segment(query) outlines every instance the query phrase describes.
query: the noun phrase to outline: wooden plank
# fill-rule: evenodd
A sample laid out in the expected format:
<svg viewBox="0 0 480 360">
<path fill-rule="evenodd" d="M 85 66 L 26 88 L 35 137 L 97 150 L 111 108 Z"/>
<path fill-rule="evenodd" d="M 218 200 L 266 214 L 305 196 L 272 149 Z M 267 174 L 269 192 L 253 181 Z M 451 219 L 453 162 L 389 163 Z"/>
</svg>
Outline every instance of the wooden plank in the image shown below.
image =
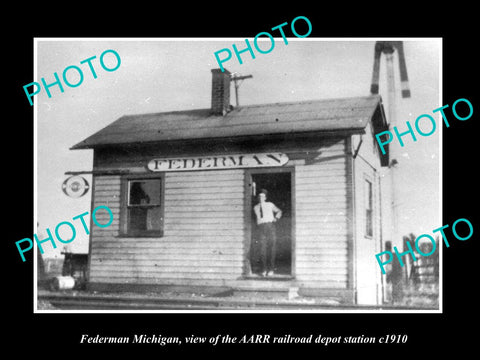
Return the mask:
<svg viewBox="0 0 480 360">
<path fill-rule="evenodd" d="M 103 260 L 92 258 L 91 265 L 102 267 L 119 267 L 121 268 L 126 267 L 134 269 L 139 269 L 147 271 L 152 268 L 169 269 L 178 268 L 178 271 L 182 271 L 196 269 L 201 269 L 202 272 L 205 269 L 217 269 L 220 273 L 231 268 L 242 267 L 243 258 L 221 260 L 217 259 L 214 261 L 207 259 L 179 259 L 165 259 L 145 260 L 129 259 L 131 260 L 121 259 L 101 259 Z"/>
<path fill-rule="evenodd" d="M 133 270 L 123 271 L 116 268 L 94 267 L 91 272 L 97 272 L 99 275 L 112 278 L 112 280 L 116 278 L 117 280 L 128 278 L 147 279 L 151 281 L 156 281 L 162 279 L 186 279 L 209 280 L 232 280 L 238 278 L 241 274 L 241 270 L 233 271 L 235 270 L 225 271 L 228 269 L 224 269 L 220 272 L 179 272 L 174 269 L 169 269 L 172 271 L 164 271 L 167 269 L 157 269 L 160 271 L 137 271 Z M 305 278 L 309 280 L 309 277 Z"/>
<path fill-rule="evenodd" d="M 111 187 L 100 189 L 97 185 L 95 188 L 95 196 L 104 197 L 116 195 L 118 195 L 120 188 L 120 186 L 116 187 Z"/>
<path fill-rule="evenodd" d="M 187 216 L 194 218 L 230 218 L 235 219 L 240 218 L 243 223 L 243 215 L 244 217 L 243 208 L 237 207 L 239 208 L 225 207 L 203 207 L 205 208 L 197 207 L 177 207 L 170 209 L 168 213 L 168 217 L 172 219 L 177 218 L 183 218 Z"/>
<path fill-rule="evenodd" d="M 109 219 L 110 217 L 110 213 L 104 209 L 98 209 L 95 214 L 95 218 L 104 218 Z M 113 215 L 114 218 L 119 218 L 120 210 L 118 207 L 112 207 L 108 206 L 110 210 L 110 211 Z"/>
<path fill-rule="evenodd" d="M 99 177 L 94 176 L 94 180 L 93 180 L 96 189 L 97 187 L 104 188 L 102 187 L 108 188 L 113 187 L 120 186 L 121 182 L 121 177 L 119 176 L 112 179 L 109 179 L 103 176 Z"/>
<path fill-rule="evenodd" d="M 108 201 L 107 200 L 108 204 L 96 202 L 95 200 L 94 205 L 100 206 L 98 205 L 107 205 L 110 209 L 114 215 L 120 213 L 120 203 L 117 201 Z"/>
<path fill-rule="evenodd" d="M 316 197 L 307 197 L 297 198 L 297 206 L 303 204 L 313 203 L 318 204 L 322 204 L 323 206 L 323 202 L 327 203 L 324 205 L 328 206 L 328 203 L 335 202 L 341 203 L 342 204 L 346 202 L 345 196 L 340 195 L 336 195 L 330 196 L 325 195 L 321 197 L 325 200 L 321 201 Z"/>
<path fill-rule="evenodd" d="M 117 195 L 117 197 L 120 193 L 120 186 L 104 186 L 100 187 L 96 186 L 94 190 L 95 195 L 102 196 L 108 196 Z"/>
<path fill-rule="evenodd" d="M 302 257 L 301 259 L 297 259 L 297 269 L 304 268 L 306 269 L 311 268 L 313 272 L 318 268 L 324 268 L 339 269 L 346 272 L 347 266 L 347 254 L 345 253 L 342 255 L 334 255 L 334 256 L 322 254 L 323 255 L 317 255 L 317 257 Z M 335 259 L 334 263 L 332 259 Z"/>
<path fill-rule="evenodd" d="M 188 199 L 173 199 L 169 197 L 165 199 L 165 207 L 186 206 L 203 206 L 207 205 L 214 206 L 221 206 L 219 205 L 228 206 L 243 206 L 243 198 L 237 197 L 239 198 L 233 198 L 229 199 L 223 198 L 217 198 L 210 196 L 210 200 L 209 198 L 207 202 L 205 199 L 196 199 L 192 198 Z"/>
<path fill-rule="evenodd" d="M 100 234 L 101 232 L 102 236 L 109 236 L 114 237 L 119 235 L 119 228 L 118 224 L 114 224 L 104 228 L 99 227 L 95 225 L 93 226 L 91 230 L 96 232 Z"/>
<path fill-rule="evenodd" d="M 93 175 L 93 180 L 96 185 L 99 184 L 116 184 L 120 182 L 121 180 L 121 175 L 119 174 L 116 174 L 112 175 L 105 175 L 99 176 Z"/>
<path fill-rule="evenodd" d="M 109 194 L 108 193 L 102 194 L 97 193 L 95 190 L 92 192 L 93 196 L 93 200 L 96 202 L 98 202 L 99 198 L 101 200 L 111 200 L 109 201 L 115 200 L 119 202 L 120 202 L 120 189 L 116 190 L 111 190 Z"/>
<path fill-rule="evenodd" d="M 308 142 L 304 144 L 299 144 L 298 142 L 294 143 L 290 151 L 284 150 L 287 154 L 294 153 L 302 153 L 317 154 L 315 153 L 322 154 L 327 154 L 329 155 L 333 153 L 343 155 L 344 153 L 344 140 L 343 138 L 333 143 L 331 142 L 328 143 L 318 138 L 317 141 L 307 140 Z M 302 146 L 307 145 L 309 146 Z"/>
<path fill-rule="evenodd" d="M 203 237 L 197 236 L 184 236 L 180 237 L 150 238 L 142 238 L 142 241 L 135 241 L 135 238 L 125 238 L 121 237 L 117 238 L 109 237 L 104 237 L 98 242 L 104 244 L 110 243 L 119 246 L 125 245 L 138 246 L 149 246 L 156 247 L 175 246 L 179 247 L 189 245 L 202 244 L 206 246 L 211 243 L 220 244 L 230 244 L 238 242 L 241 242 L 242 236 L 235 237 L 219 236 L 208 236 Z"/>
<path fill-rule="evenodd" d="M 327 189 L 320 188 L 314 189 L 305 189 L 299 188 L 296 192 L 297 198 L 302 199 L 303 197 L 318 198 L 319 201 L 325 198 L 336 197 L 341 198 L 346 196 L 347 191 L 345 188 Z"/>
<path fill-rule="evenodd" d="M 297 269 L 305 269 L 301 271 L 315 273 L 319 273 L 323 271 L 336 273 L 341 274 L 347 274 L 347 257 L 339 259 L 339 261 L 333 261 L 330 259 L 326 259 L 318 262 L 312 261 L 297 261 Z"/>
<path fill-rule="evenodd" d="M 307 254 L 307 249 L 304 248 L 302 252 L 299 251 L 297 255 L 297 262 L 304 264 L 309 264 L 318 263 L 320 264 L 326 261 L 329 262 L 334 261 L 340 263 L 347 263 L 347 248 L 341 249 L 317 249 L 314 251 L 309 251 L 310 254 Z"/>
<path fill-rule="evenodd" d="M 312 237 L 318 235 L 324 235 L 322 236 L 331 235 L 346 235 L 346 228 L 336 228 L 334 227 L 330 228 L 319 226 L 314 228 L 313 226 L 301 226 L 297 223 L 297 236 L 304 237 Z"/>
<path fill-rule="evenodd" d="M 296 181 L 297 190 L 306 190 L 329 189 L 345 189 L 347 184 L 343 181 L 339 180 L 329 181 L 325 181 L 321 179 L 317 178 L 313 179 L 308 179 L 302 178 Z"/>
<path fill-rule="evenodd" d="M 222 285 L 226 281 L 234 281 L 242 274 L 238 273 L 225 273 L 223 277 L 221 277 L 217 274 L 191 274 L 187 273 L 183 274 L 165 273 L 167 274 L 155 273 L 146 274 L 120 273 L 113 271 L 109 272 L 99 269 L 98 272 L 103 276 L 98 278 L 93 276 L 90 281 L 93 282 L 100 282 L 100 279 L 105 279 L 104 282 L 109 283 L 116 283 L 155 284 L 176 285 L 180 285 L 181 281 L 185 282 L 189 280 L 191 284 L 197 286 L 209 282 L 216 283 L 216 285 Z"/>
<path fill-rule="evenodd" d="M 226 225 L 233 226 L 233 228 L 238 228 L 243 229 L 244 225 L 243 218 L 243 213 L 240 218 L 240 215 L 230 213 L 231 217 L 196 217 L 195 214 L 188 213 L 184 213 L 183 216 L 177 214 L 176 216 L 168 215 L 165 218 L 165 226 L 170 226 L 183 225 L 181 226 L 191 225 L 190 228 L 195 229 L 195 226 L 211 226 L 209 225 L 217 226 L 219 230 L 221 227 Z"/>
<path fill-rule="evenodd" d="M 243 238 L 243 234 L 240 236 L 226 236 L 224 232 L 219 232 L 215 233 L 209 233 L 201 235 L 188 233 L 183 235 L 179 234 L 175 236 L 168 234 L 163 236 L 141 237 L 128 236 L 108 235 L 103 236 L 104 241 L 109 241 L 113 243 L 124 243 L 141 244 L 145 243 L 153 245 L 154 244 L 180 243 L 191 242 L 199 242 L 222 241 L 226 242 L 229 241 L 238 241 L 238 239 Z M 317 236 L 317 238 L 321 238 L 321 236 Z M 104 228 L 108 230 L 110 228 Z"/>
<path fill-rule="evenodd" d="M 213 189 L 224 188 L 238 188 L 243 186 L 243 179 L 226 179 L 219 181 L 215 179 L 216 181 L 207 180 L 203 180 L 198 180 L 193 182 L 189 181 L 182 181 L 184 182 L 176 181 L 170 181 L 166 190 L 169 189 L 173 190 L 174 189 L 182 189 L 191 188 L 192 186 L 201 188 L 206 189 L 215 188 Z"/>
<path fill-rule="evenodd" d="M 106 246 L 103 247 L 99 246 L 94 248 L 97 250 L 98 256 L 104 258 L 112 255 L 139 256 L 145 254 L 146 250 L 149 251 L 152 255 L 164 256 L 168 257 L 175 256 L 183 256 L 196 255 L 200 258 L 205 257 L 215 258 L 223 256 L 229 257 L 241 255 L 243 249 L 239 248 L 236 248 L 216 250 L 212 248 L 196 247 L 181 247 L 177 248 L 173 247 L 167 249 L 163 249 L 142 247 L 131 247 L 117 248 Z M 339 251 L 339 256 L 342 256 Z"/>
<path fill-rule="evenodd" d="M 321 154 L 316 156 L 313 154 L 299 155 L 292 159 L 296 160 L 305 159 L 305 166 L 327 166 L 339 164 L 345 164 L 345 155 L 341 153 L 332 153 L 327 154 Z"/>
<path fill-rule="evenodd" d="M 345 280 L 343 281 L 330 281 L 326 280 L 320 281 L 313 279 L 302 279 L 299 283 L 298 285 L 307 288 L 325 289 L 332 290 L 338 289 L 338 290 L 342 289 L 347 289 L 347 284 Z"/>
<path fill-rule="evenodd" d="M 305 261 L 319 261 L 325 258 L 325 257 L 330 258 L 337 259 L 337 257 L 344 257 L 347 253 L 346 243 L 344 247 L 326 247 L 318 248 L 313 251 L 307 247 L 303 248 L 299 248 L 297 252 L 298 261 L 305 259 Z"/>
<path fill-rule="evenodd" d="M 211 269 L 218 268 L 219 273 L 226 268 L 235 267 L 241 267 L 243 260 L 242 258 L 220 260 L 216 258 L 214 262 L 207 259 L 160 259 L 146 260 L 128 259 L 92 258 L 92 264 L 100 266 L 116 266 L 116 267 L 147 270 L 150 268 L 171 268 L 178 267 L 180 271 L 185 271 L 185 267 L 189 270 L 202 268 L 201 269 L 207 268 Z"/>
<path fill-rule="evenodd" d="M 162 278 L 142 278 L 136 277 L 112 278 L 105 276 L 97 276 L 91 279 L 92 282 L 110 284 L 114 283 L 117 284 L 127 284 L 132 283 L 146 285 L 169 285 L 192 286 L 231 286 L 233 287 L 244 282 L 244 280 L 238 280 L 238 276 L 235 276 L 228 279 L 200 279 L 202 280 L 194 279 Z M 324 280 L 320 281 L 313 279 L 315 280 L 307 280 L 297 281 L 298 285 L 307 288 L 311 288 L 331 290 L 342 290 L 346 289 L 346 282 L 330 281 Z"/>
<path fill-rule="evenodd" d="M 119 213 L 120 211 L 120 204 L 119 197 L 115 197 L 111 196 L 113 197 L 97 197 L 93 200 L 93 204 L 98 204 L 98 206 L 105 205 L 107 205 L 113 213 Z M 101 212 L 97 212 L 97 214 L 106 213 L 108 213 L 104 210 L 98 210 Z"/>
<path fill-rule="evenodd" d="M 299 272 L 301 273 L 297 273 L 297 280 L 300 281 L 313 281 L 333 283 L 337 283 L 339 282 L 345 284 L 347 281 L 347 275 L 341 274 L 332 274 L 328 273 L 321 274 L 317 273 L 313 274 L 307 273 L 303 273 Z"/>
<path fill-rule="evenodd" d="M 329 218 L 325 217 L 323 221 L 318 218 L 314 217 L 299 217 L 297 220 L 297 225 L 301 228 L 307 228 L 310 230 L 317 230 L 315 229 L 321 230 L 333 228 L 340 229 L 338 228 L 346 229 L 346 222 L 345 218 L 340 217 L 334 218 L 333 217 Z"/>
<path fill-rule="evenodd" d="M 311 179 L 317 178 L 320 180 L 324 179 L 330 181 L 334 181 L 341 177 L 345 176 L 345 167 L 339 167 L 335 169 L 327 169 L 328 171 L 324 169 L 319 169 L 312 166 L 296 166 L 295 169 L 303 169 L 298 171 L 299 179 Z"/>
<path fill-rule="evenodd" d="M 103 283 L 109 283 L 126 284 L 130 283 L 141 284 L 166 285 L 190 285 L 197 286 L 201 285 L 208 286 L 224 286 L 226 283 L 226 281 L 222 279 L 201 279 L 201 281 L 198 279 L 180 279 L 176 278 L 174 279 L 165 277 L 163 278 L 147 278 L 129 277 L 125 277 L 118 279 L 114 279 L 106 276 L 102 276 L 99 273 L 96 277 L 91 279 L 92 282 Z M 233 276 L 229 279 L 225 279 L 229 282 L 235 282 L 238 276 Z"/>
<path fill-rule="evenodd" d="M 315 177 L 321 177 L 323 176 L 328 177 L 328 176 L 332 177 L 333 174 L 337 176 L 344 176 L 345 172 L 345 164 L 340 163 L 338 164 L 328 164 L 318 165 L 320 164 L 312 165 L 299 166 L 295 169 L 303 169 L 297 173 L 302 177 L 306 177 L 310 178 Z M 332 172 L 332 174 L 326 174 Z"/>
<path fill-rule="evenodd" d="M 327 171 L 325 170 L 330 170 L 345 171 L 346 164 L 344 160 L 339 160 L 336 162 L 328 162 L 330 161 L 311 163 L 307 163 L 303 166 L 298 166 L 296 169 L 300 175 L 304 175 L 308 176 L 312 173 L 319 173 Z"/>
<path fill-rule="evenodd" d="M 101 224 L 105 225 L 109 222 L 110 218 L 111 217 L 103 217 L 97 216 L 95 217 L 98 223 Z M 119 219 L 114 217 L 111 223 L 108 227 L 108 228 L 113 226 L 114 227 L 118 227 L 120 223 Z M 92 226 L 102 229 L 108 229 L 99 227 L 95 224 Z"/>
<path fill-rule="evenodd" d="M 238 243 L 239 239 L 235 241 L 211 241 L 203 243 L 201 242 L 181 242 L 177 243 L 173 242 L 163 243 L 150 243 L 146 242 L 144 243 L 119 243 L 112 241 L 100 241 L 93 244 L 95 248 L 102 248 L 107 249 L 109 248 L 124 251 L 136 251 L 136 249 L 145 253 L 145 249 L 151 249 L 152 254 L 156 252 L 163 252 L 178 251 L 182 254 L 197 251 L 203 251 L 207 253 L 214 253 L 216 252 L 224 254 L 233 252 L 237 249 L 239 250 L 243 248 L 241 243 Z"/>
<path fill-rule="evenodd" d="M 309 240 L 309 238 L 300 238 L 297 243 L 297 247 L 299 251 L 302 249 L 309 249 L 309 251 L 311 251 L 317 248 L 319 252 L 324 249 L 346 249 L 346 241 L 331 241 L 327 240 L 323 241 L 313 240 Z"/>
<path fill-rule="evenodd" d="M 112 198 L 106 199 L 108 198 L 104 199 L 95 199 L 95 201 L 93 203 L 94 208 L 100 206 L 108 206 L 112 211 L 113 213 L 114 208 L 116 211 L 120 211 L 120 205 L 118 201 L 118 200 Z"/>
<path fill-rule="evenodd" d="M 211 249 L 199 248 L 174 248 L 162 249 L 139 247 L 127 247 L 123 248 L 103 247 L 95 247 L 96 251 L 95 256 L 102 258 L 108 258 L 111 256 L 134 256 L 132 257 L 140 256 L 148 252 L 154 255 L 169 257 L 184 256 L 191 256 L 200 258 L 209 257 L 212 259 L 225 256 L 226 258 L 233 257 L 242 256 L 243 252 L 243 249 L 239 248 L 224 249 L 218 250 L 210 248 Z"/>
<path fill-rule="evenodd" d="M 168 220 L 165 221 L 164 232 L 166 236 L 180 233 L 185 232 L 190 233 L 203 234 L 207 232 L 214 231 L 217 233 L 221 232 L 223 234 L 225 230 L 229 232 L 225 234 L 233 234 L 231 233 L 238 230 L 237 234 L 243 234 L 244 224 L 242 223 L 219 222 L 215 223 L 205 223 L 199 222 L 195 223 L 193 218 L 188 220 L 172 222 Z"/>
<path fill-rule="evenodd" d="M 209 200 L 215 197 L 215 194 L 209 193 L 205 193 L 189 194 L 182 193 L 178 194 L 170 194 L 166 196 L 165 201 L 179 200 L 181 201 L 202 200 L 204 201 Z M 221 195 L 223 200 L 232 199 L 236 199 L 243 200 L 243 193 L 237 193 L 231 192 L 229 193 L 225 193 Z"/>
<path fill-rule="evenodd" d="M 229 170 L 218 170 L 198 171 L 168 172 L 165 174 L 166 178 L 166 184 L 173 182 L 181 183 L 194 180 L 195 181 L 203 181 L 216 180 L 220 182 L 224 180 L 243 180 L 243 170 Z"/>
<path fill-rule="evenodd" d="M 108 228 L 104 228 L 104 229 L 94 226 L 91 230 L 90 232 L 93 238 L 91 242 L 92 244 L 98 241 L 102 241 L 102 239 L 110 239 L 119 236 L 119 227 L 112 229 L 110 225 Z"/>
<path fill-rule="evenodd" d="M 320 208 L 314 209 L 306 209 L 302 208 L 297 210 L 297 219 L 303 219 L 301 218 L 310 219 L 313 221 L 321 222 L 326 221 L 324 222 L 330 221 L 335 222 L 339 221 L 340 222 L 345 221 L 345 212 L 336 210 L 337 211 L 332 211 L 329 209 Z"/>
<path fill-rule="evenodd" d="M 153 244 L 145 243 L 125 244 L 125 245 L 112 242 L 99 242 L 92 244 L 94 249 L 98 249 L 102 248 L 107 249 L 117 249 L 122 251 L 126 251 L 128 247 L 133 250 L 139 249 L 143 249 L 142 252 L 146 249 L 151 249 L 152 252 L 158 249 L 166 252 L 170 250 L 178 251 L 180 253 L 185 253 L 191 251 L 216 251 L 224 253 L 232 253 L 237 249 L 244 249 L 240 245 L 235 242 L 230 242 L 222 241 L 224 242 L 193 243 L 193 242 L 173 244 L 172 243 L 166 244 Z M 236 245 L 231 247 L 231 244 Z"/>
<path fill-rule="evenodd" d="M 118 234 L 109 234 L 105 232 L 101 237 L 102 238 L 101 242 L 105 243 L 106 242 L 132 244 L 148 244 L 153 246 L 156 244 L 160 244 L 179 243 L 177 244 L 196 242 L 201 242 L 205 243 L 210 242 L 224 242 L 239 241 L 239 239 L 243 238 L 243 233 L 239 236 L 226 236 L 225 232 L 208 233 L 203 235 L 193 233 L 179 234 L 175 236 L 168 234 L 161 237 L 140 237 L 118 236 Z M 316 237 L 320 239 L 320 236 Z"/>
<path fill-rule="evenodd" d="M 187 261 L 192 260 L 219 261 L 235 261 L 241 259 L 240 253 L 234 254 L 221 254 L 209 252 L 199 253 L 200 252 L 185 253 L 171 252 L 173 253 L 161 252 L 157 253 L 153 252 L 145 253 L 146 252 L 134 253 L 129 253 L 113 253 L 108 256 L 108 261 L 158 261 L 180 261 L 182 260 Z M 91 257 L 96 261 L 104 260 L 104 257 L 96 254 Z"/>
<path fill-rule="evenodd" d="M 214 235 L 222 235 L 226 237 L 234 237 L 238 238 L 244 235 L 243 229 L 181 229 L 175 228 L 177 229 L 169 229 L 167 234 L 164 235 L 169 236 L 195 236 L 201 238 L 205 236 Z"/>
<path fill-rule="evenodd" d="M 344 269 L 336 268 L 310 268 L 306 267 L 302 268 L 298 267 L 297 266 L 296 273 L 299 279 L 302 278 L 302 279 L 309 278 L 317 280 L 325 280 L 329 281 L 336 280 L 345 281 L 348 276 L 348 269 L 347 264 L 344 264 Z"/>
<path fill-rule="evenodd" d="M 346 252 L 347 248 L 346 243 L 339 244 L 335 243 L 315 243 L 312 242 L 308 243 L 302 243 L 297 244 L 297 249 L 298 251 L 297 256 L 299 260 L 302 253 L 306 252 L 310 252 L 313 254 L 323 254 L 327 250 L 331 250 L 332 254 L 334 253 L 334 250 L 339 250 L 335 256 L 340 256 Z"/>
<path fill-rule="evenodd" d="M 167 188 L 165 190 L 165 195 L 168 196 L 182 194 L 194 194 L 192 195 L 201 194 L 209 194 L 209 196 L 213 196 L 224 197 L 225 194 L 235 194 L 239 197 L 243 197 L 243 188 L 239 189 L 234 187 L 226 187 L 220 186 L 207 188 L 198 186 L 191 186 L 193 187 L 175 188 L 177 189 Z"/>
<path fill-rule="evenodd" d="M 307 267 L 312 266 L 312 269 L 319 267 L 327 267 L 338 268 L 342 267 L 347 268 L 347 259 L 348 261 L 346 250 L 341 252 L 328 254 L 322 253 L 318 253 L 314 256 L 301 255 L 296 259 L 300 267 Z M 337 265 L 332 265 L 333 258 Z"/>
<path fill-rule="evenodd" d="M 297 202 L 296 206 L 296 210 L 298 211 L 303 210 L 323 210 L 332 212 L 337 211 L 346 211 L 347 206 L 346 201 L 342 201 L 344 202 L 337 202 L 331 203 L 331 202 L 324 204 L 317 202 Z"/>
<path fill-rule="evenodd" d="M 95 188 L 100 187 L 109 187 L 113 188 L 118 186 L 119 188 L 121 181 L 120 177 L 111 178 L 102 176 L 103 177 L 94 177 L 94 182 Z"/>
<path fill-rule="evenodd" d="M 97 221 L 98 222 L 102 224 L 106 224 L 111 218 L 112 220 L 112 224 L 117 224 L 119 221 L 119 214 L 112 211 L 112 217 L 108 212 L 106 213 L 98 211 L 95 214 L 95 218 Z"/>
<path fill-rule="evenodd" d="M 221 271 L 215 269 L 209 270 L 208 268 L 201 272 L 197 271 L 189 271 L 179 272 L 176 268 L 170 269 L 165 268 L 148 271 L 136 271 L 132 269 L 124 269 L 115 267 L 113 268 L 93 266 L 91 270 L 93 272 L 100 272 L 102 275 L 113 278 L 123 278 L 127 277 L 140 278 L 160 278 L 183 279 L 181 278 L 190 279 L 232 279 L 237 277 L 241 274 L 241 270 L 229 269 L 221 269 Z"/>
<path fill-rule="evenodd" d="M 224 258 L 230 261 L 233 259 L 243 259 L 243 252 L 239 249 L 234 249 L 227 251 L 222 251 L 220 256 L 218 253 L 214 253 L 210 250 L 200 249 L 193 249 L 189 250 L 183 249 L 174 249 L 172 248 L 157 254 L 159 259 L 171 257 L 175 259 L 182 256 L 190 258 L 200 259 L 209 258 L 213 261 L 218 258 Z M 110 257 L 126 256 L 127 257 L 138 257 L 145 254 L 145 249 L 139 248 L 131 248 L 121 249 L 121 251 L 114 251 L 111 249 L 106 250 L 101 248 L 97 249 L 95 258 L 100 259 L 110 259 Z"/>
<path fill-rule="evenodd" d="M 245 227 L 243 219 L 239 217 L 236 218 L 220 217 L 216 219 L 210 218 L 196 218 L 193 216 L 190 217 L 183 218 L 174 218 L 168 217 L 165 219 L 164 234 L 163 238 L 172 237 L 170 236 L 181 237 L 183 233 L 185 237 L 192 237 L 192 231 L 195 238 L 210 239 L 211 237 L 226 236 L 243 236 Z M 226 232 L 225 230 L 232 230 Z"/>
</svg>

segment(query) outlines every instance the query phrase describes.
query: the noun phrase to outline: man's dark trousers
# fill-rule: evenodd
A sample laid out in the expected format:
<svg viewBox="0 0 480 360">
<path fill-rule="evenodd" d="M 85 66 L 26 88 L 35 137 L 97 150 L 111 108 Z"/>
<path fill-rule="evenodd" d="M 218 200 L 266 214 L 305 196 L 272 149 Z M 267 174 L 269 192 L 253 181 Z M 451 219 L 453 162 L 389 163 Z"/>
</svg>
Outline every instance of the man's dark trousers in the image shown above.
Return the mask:
<svg viewBox="0 0 480 360">
<path fill-rule="evenodd" d="M 262 223 L 257 226 L 259 226 L 260 258 L 260 262 L 262 267 L 261 272 L 266 271 L 273 271 L 275 266 L 276 248 L 276 233 L 275 224 L 271 222 L 267 223 Z"/>
</svg>

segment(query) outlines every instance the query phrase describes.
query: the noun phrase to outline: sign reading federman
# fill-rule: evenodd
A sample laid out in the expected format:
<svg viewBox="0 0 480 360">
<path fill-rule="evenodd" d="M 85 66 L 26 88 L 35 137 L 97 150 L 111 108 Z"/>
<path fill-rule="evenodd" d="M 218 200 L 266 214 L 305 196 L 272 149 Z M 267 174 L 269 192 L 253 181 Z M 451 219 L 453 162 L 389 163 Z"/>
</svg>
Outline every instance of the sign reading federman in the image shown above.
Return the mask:
<svg viewBox="0 0 480 360">
<path fill-rule="evenodd" d="M 249 154 L 233 155 L 215 156 L 195 157 L 175 158 L 153 159 L 148 163 L 148 169 L 155 172 L 170 171 L 184 171 L 207 170 L 221 169 L 244 168 L 265 167 L 284 166 L 289 160 L 287 155 L 282 153 L 261 153 L 259 154 Z"/>
</svg>

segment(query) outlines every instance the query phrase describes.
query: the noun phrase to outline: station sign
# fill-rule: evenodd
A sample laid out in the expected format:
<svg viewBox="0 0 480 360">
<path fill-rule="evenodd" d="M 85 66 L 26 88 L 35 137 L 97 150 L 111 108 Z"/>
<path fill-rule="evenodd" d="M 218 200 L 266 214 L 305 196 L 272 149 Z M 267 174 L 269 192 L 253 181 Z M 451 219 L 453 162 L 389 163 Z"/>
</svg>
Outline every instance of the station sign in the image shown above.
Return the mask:
<svg viewBox="0 0 480 360">
<path fill-rule="evenodd" d="M 154 159 L 150 160 L 147 166 L 149 170 L 154 172 L 175 171 L 193 171 L 206 170 L 225 169 L 246 168 L 269 167 L 276 167 L 285 165 L 289 159 L 287 155 L 282 153 L 258 153 L 254 154 L 227 155 L 217 156 L 189 157 Z"/>
</svg>

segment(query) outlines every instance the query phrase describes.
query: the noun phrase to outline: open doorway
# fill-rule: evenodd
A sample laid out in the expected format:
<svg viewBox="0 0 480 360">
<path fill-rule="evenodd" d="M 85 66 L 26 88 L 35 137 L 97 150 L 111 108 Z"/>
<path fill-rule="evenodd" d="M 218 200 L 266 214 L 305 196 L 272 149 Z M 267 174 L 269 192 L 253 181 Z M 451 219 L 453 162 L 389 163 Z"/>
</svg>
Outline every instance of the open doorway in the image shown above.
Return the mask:
<svg viewBox="0 0 480 360">
<path fill-rule="evenodd" d="M 251 210 L 250 223 L 251 223 L 250 242 L 250 249 L 247 261 L 252 275 L 259 274 L 261 270 L 260 262 L 261 260 L 260 251 L 261 247 L 260 240 L 260 233 L 253 208 L 258 202 L 258 194 L 262 188 L 268 191 L 267 201 L 271 202 L 282 211 L 282 218 L 274 223 L 276 235 L 276 243 L 274 275 L 272 279 L 284 276 L 292 276 L 292 251 L 293 247 L 292 210 L 292 169 L 276 169 L 260 170 L 251 171 L 248 175 L 250 193 L 247 195 Z"/>
</svg>

